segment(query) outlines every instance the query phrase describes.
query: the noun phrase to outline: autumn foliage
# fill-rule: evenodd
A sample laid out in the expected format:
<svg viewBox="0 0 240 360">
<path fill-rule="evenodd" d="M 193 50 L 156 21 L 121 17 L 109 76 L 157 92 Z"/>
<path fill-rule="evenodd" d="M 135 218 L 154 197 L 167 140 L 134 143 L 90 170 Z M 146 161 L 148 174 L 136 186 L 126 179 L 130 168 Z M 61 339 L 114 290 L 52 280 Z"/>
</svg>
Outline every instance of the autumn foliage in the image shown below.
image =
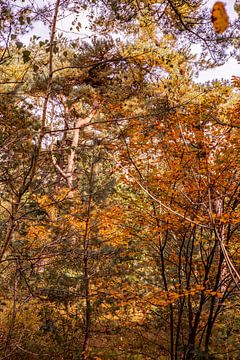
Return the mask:
<svg viewBox="0 0 240 360">
<path fill-rule="evenodd" d="M 201 84 L 196 82 L 197 72 L 223 63 L 227 59 L 229 48 L 237 58 L 237 39 L 233 30 L 240 30 L 238 21 L 230 23 L 223 4 L 211 12 L 201 1 L 97 1 L 62 2 L 57 0 L 33 8 L 26 4 L 13 1 L 1 3 L 0 48 L 0 193 L 0 270 L 0 358 L 15 360 L 41 359 L 66 360 L 149 360 L 239 359 L 239 311 L 240 261 L 239 224 L 240 220 L 239 87 L 239 74 L 233 74 L 232 82 L 216 81 Z M 33 33 L 39 23 L 50 24 L 48 41 Z M 68 36 L 60 31 L 61 19 L 69 15 L 72 20 Z M 79 14 L 88 18 L 88 35 L 82 35 Z M 190 45 L 197 43 L 201 50 L 196 58 Z M 26 42 L 24 36 L 33 31 L 32 39 Z"/>
</svg>

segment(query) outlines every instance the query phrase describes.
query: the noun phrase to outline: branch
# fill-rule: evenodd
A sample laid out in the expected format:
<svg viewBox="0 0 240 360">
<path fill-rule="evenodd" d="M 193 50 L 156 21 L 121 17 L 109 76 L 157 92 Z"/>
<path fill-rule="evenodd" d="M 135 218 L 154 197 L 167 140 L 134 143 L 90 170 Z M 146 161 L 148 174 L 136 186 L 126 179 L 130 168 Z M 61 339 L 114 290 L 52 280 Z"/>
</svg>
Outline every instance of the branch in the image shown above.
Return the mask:
<svg viewBox="0 0 240 360">
<path fill-rule="evenodd" d="M 146 194 L 152 199 L 155 201 L 166 210 L 171 213 L 172 213 L 178 217 L 190 223 L 200 227 L 209 229 L 210 227 L 207 225 L 200 224 L 176 211 L 172 209 L 168 206 L 164 204 L 161 200 L 157 198 L 152 194 L 150 193 L 148 189 L 147 189 L 132 175 L 128 172 L 127 175 L 123 170 L 122 174 L 128 181 L 129 179 L 129 178 L 135 182 L 144 192 Z M 112 156 L 109 154 L 115 162 L 117 166 L 121 167 L 123 169 L 125 168 L 115 159 L 113 155 Z"/>
</svg>

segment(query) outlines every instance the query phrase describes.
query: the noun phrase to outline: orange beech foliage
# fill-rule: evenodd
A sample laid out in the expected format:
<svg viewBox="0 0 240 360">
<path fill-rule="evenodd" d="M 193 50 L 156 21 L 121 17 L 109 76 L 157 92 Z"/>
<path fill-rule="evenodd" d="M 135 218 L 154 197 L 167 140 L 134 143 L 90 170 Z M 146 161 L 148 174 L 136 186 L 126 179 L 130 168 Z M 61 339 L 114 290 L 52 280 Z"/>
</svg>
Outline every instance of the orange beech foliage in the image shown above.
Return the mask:
<svg viewBox="0 0 240 360">
<path fill-rule="evenodd" d="M 122 149 L 115 158 L 119 171 L 125 179 L 130 194 L 123 200 L 128 204 L 126 208 L 125 225 L 129 232 L 131 241 L 135 243 L 135 249 L 139 249 L 138 268 L 138 275 L 145 279 L 145 290 L 137 295 L 142 301 L 138 303 L 139 309 L 144 308 L 146 313 L 156 325 L 162 316 L 167 316 L 169 340 L 153 340 L 155 344 L 161 343 L 171 359 L 193 359 L 198 352 L 206 355 L 219 349 L 210 341 L 214 334 L 221 331 L 219 321 L 229 300 L 234 302 L 239 285 L 239 222 L 240 218 L 239 195 L 240 176 L 239 169 L 239 147 L 236 141 L 236 132 L 234 128 L 223 126 L 217 122 L 222 116 L 221 101 L 207 103 L 203 96 L 203 103 L 193 103 L 171 112 L 161 119 L 154 117 L 143 120 L 131 120 L 128 132 L 122 144 Z M 224 110 L 226 119 L 230 115 L 233 122 L 237 120 L 237 108 Z M 209 106 L 216 109 L 214 116 Z"/>
</svg>

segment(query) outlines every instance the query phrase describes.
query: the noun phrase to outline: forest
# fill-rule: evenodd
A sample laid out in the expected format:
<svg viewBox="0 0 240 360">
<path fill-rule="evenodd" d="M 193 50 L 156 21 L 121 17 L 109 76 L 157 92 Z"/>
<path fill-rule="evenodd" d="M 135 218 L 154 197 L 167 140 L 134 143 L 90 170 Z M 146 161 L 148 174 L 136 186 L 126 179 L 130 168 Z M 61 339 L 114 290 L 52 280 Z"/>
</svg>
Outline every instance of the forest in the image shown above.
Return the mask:
<svg viewBox="0 0 240 360">
<path fill-rule="evenodd" d="M 216 2 L 213 7 L 201 0 L 0 0 L 0 318 L 0 360 L 240 360 L 240 97 L 240 73 L 232 73 L 232 80 L 195 81 L 199 73 L 226 64 L 230 58 L 240 61 L 240 2 L 236 0 L 234 9 L 238 18 L 233 19 L 222 2 Z M 46 29 L 39 35 L 39 28 Z"/>
</svg>

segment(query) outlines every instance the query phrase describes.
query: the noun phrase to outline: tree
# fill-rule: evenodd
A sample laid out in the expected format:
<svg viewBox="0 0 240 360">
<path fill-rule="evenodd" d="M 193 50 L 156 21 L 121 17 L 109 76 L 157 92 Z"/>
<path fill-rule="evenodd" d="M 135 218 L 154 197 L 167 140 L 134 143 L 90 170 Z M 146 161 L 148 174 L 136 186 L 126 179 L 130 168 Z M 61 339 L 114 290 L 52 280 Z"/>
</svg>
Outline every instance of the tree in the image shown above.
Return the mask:
<svg viewBox="0 0 240 360">
<path fill-rule="evenodd" d="M 200 69 L 224 61 L 228 45 L 236 41 L 231 32 L 237 22 L 222 35 L 216 34 L 201 4 L 194 1 L 137 2 L 56 2 L 31 10 L 26 4 L 16 8 L 14 2 L 2 5 L 1 36 L 2 41 L 0 126 L 1 130 L 1 263 L 1 357 L 15 359 L 49 358 L 58 359 L 183 359 L 238 358 L 237 329 L 239 318 L 236 305 L 239 285 L 238 261 L 239 205 L 238 117 L 239 109 L 236 93 L 228 84 L 216 83 L 197 86 L 191 78 Z M 58 19 L 65 14 L 74 14 L 73 25 L 81 29 L 76 16 L 84 10 L 88 12 L 90 28 L 97 34 L 91 41 L 70 40 L 58 32 Z M 35 20 L 50 24 L 50 40 L 40 39 L 35 35 L 27 46 L 19 38 Z M 189 43 L 201 43 L 203 54 L 198 63 L 192 54 Z M 207 50 L 210 57 L 203 59 Z M 114 32 L 120 32 L 117 40 Z"/>
<path fill-rule="evenodd" d="M 211 104 L 203 97 L 168 114 L 162 119 L 150 119 L 152 126 L 141 124 L 137 127 L 131 126 L 132 132 L 120 158 L 125 160 L 119 169 L 125 169 L 126 180 L 138 195 L 135 204 L 130 196 L 131 209 L 125 219 L 131 219 L 127 226 L 133 226 L 132 237 L 140 240 L 152 261 L 148 260 L 143 268 L 147 269 L 147 264 L 155 264 L 155 269 L 148 271 L 149 290 L 145 300 L 155 307 L 156 316 L 165 316 L 161 306 L 169 304 L 167 315 L 169 319 L 169 357 L 173 359 L 183 358 L 189 359 L 198 356 L 208 356 L 220 349 L 209 348 L 214 325 L 224 308 L 225 301 L 235 301 L 238 288 L 238 273 L 234 263 L 238 261 L 234 256 L 234 251 L 227 251 L 226 247 L 235 247 L 238 235 L 238 220 L 234 220 L 239 203 L 235 196 L 238 192 L 239 184 L 238 166 L 235 162 L 238 152 L 235 142 L 234 132 L 223 130 L 222 126 L 217 126 L 214 119 L 220 117 L 219 89 L 214 101 L 214 91 L 212 89 Z M 214 116 L 208 113 L 211 106 L 211 112 L 215 109 L 218 114 Z M 230 93 L 226 88 L 222 91 Z"/>
</svg>

